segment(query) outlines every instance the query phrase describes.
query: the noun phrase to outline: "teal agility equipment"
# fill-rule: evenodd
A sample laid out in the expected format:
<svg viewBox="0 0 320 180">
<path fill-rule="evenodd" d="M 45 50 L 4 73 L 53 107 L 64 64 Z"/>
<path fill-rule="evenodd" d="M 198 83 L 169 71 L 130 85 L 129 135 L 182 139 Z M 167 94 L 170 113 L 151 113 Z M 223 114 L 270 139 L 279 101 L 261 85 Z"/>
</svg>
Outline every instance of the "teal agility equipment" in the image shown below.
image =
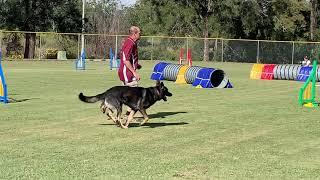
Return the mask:
<svg viewBox="0 0 320 180">
<path fill-rule="evenodd" d="M 85 70 L 85 63 L 86 65 L 85 61 L 86 53 L 85 54 L 85 49 L 82 49 L 82 51 L 79 59 L 78 60 L 77 59 L 75 63 L 76 69 L 77 70 Z"/>
<path fill-rule="evenodd" d="M 3 103 L 8 103 L 7 88 L 7 87 L 4 75 L 2 66 L 1 62 L 2 58 L 2 53 L 0 48 L 0 102 Z"/>
<path fill-rule="evenodd" d="M 316 93 L 317 72 L 317 60 L 316 58 L 313 62 L 313 66 L 312 67 L 311 72 L 303 86 L 300 90 L 299 93 L 299 103 L 301 106 L 310 107 L 318 107 L 319 105 L 319 103 L 315 101 Z M 302 79 L 301 81 L 303 81 Z"/>
<path fill-rule="evenodd" d="M 116 53 L 117 52 L 113 53 L 111 46 L 110 48 L 110 54 L 109 52 L 110 60 L 110 70 L 115 69 L 113 68 L 118 69 L 120 66 L 120 59 L 117 58 Z"/>
</svg>

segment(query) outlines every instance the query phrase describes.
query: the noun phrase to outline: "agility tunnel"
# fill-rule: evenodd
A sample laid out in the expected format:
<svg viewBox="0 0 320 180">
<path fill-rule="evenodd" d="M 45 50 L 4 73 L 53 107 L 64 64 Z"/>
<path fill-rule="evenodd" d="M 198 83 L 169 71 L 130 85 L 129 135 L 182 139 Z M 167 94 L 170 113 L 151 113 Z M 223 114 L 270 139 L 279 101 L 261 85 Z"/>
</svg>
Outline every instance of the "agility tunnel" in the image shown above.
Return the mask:
<svg viewBox="0 0 320 180">
<path fill-rule="evenodd" d="M 250 79 L 260 79 L 261 77 L 262 72 L 264 65 L 265 64 L 254 64 L 252 67 L 250 74 Z"/>
<path fill-rule="evenodd" d="M 300 71 L 303 67 L 299 65 L 285 64 L 281 65 L 276 65 L 273 71 L 274 73 L 274 79 L 283 80 L 297 80 L 298 76 Z"/>
<path fill-rule="evenodd" d="M 209 68 L 196 66 L 191 66 L 178 64 L 174 64 L 161 62 L 156 64 L 150 79 L 155 80 L 163 80 L 174 81 L 179 84 L 191 84 L 199 88 L 231 88 L 233 87 L 224 71 L 220 69 Z"/>
<path fill-rule="evenodd" d="M 274 78 L 274 74 L 273 72 L 275 65 L 276 64 L 267 64 L 263 66 L 261 75 L 261 79 L 272 80 Z"/>
<path fill-rule="evenodd" d="M 200 88 L 231 88 L 233 87 L 229 81 L 228 77 L 226 75 L 223 70 L 211 68 L 202 68 L 198 73 L 192 85 L 197 87 Z"/>
<path fill-rule="evenodd" d="M 168 65 L 164 68 L 163 75 L 165 80 L 172 81 L 176 81 L 177 77 L 181 67 L 183 67 L 183 65 L 179 64 L 166 64 Z"/>
<path fill-rule="evenodd" d="M 7 87 L 4 75 L 2 66 L 1 62 L 2 58 L 2 53 L 0 49 L 0 102 L 4 103 L 8 103 L 7 91 Z"/>
<path fill-rule="evenodd" d="M 301 67 L 301 68 L 297 76 L 296 80 L 299 81 L 306 81 L 309 77 L 312 70 L 312 67 Z"/>
<path fill-rule="evenodd" d="M 168 63 L 161 62 L 157 64 L 154 68 L 153 72 L 151 76 L 151 79 L 156 80 L 165 80 L 164 75 L 163 77 L 163 72 L 165 68 L 168 64 Z"/>
<path fill-rule="evenodd" d="M 272 79 L 279 80 L 290 80 L 301 81 L 305 81 L 308 79 L 310 72 L 311 74 L 312 67 L 308 66 L 303 66 L 295 64 L 281 64 L 277 65 L 273 64 L 254 64 L 252 67 L 250 74 L 250 79 L 257 79 L 274 80 Z M 320 69 L 318 66 L 317 68 L 316 75 L 317 81 L 320 81 Z"/>
<path fill-rule="evenodd" d="M 186 71 L 185 76 L 184 74 L 185 79 L 188 84 L 193 84 L 193 83 L 195 80 L 197 76 L 197 75 L 202 68 L 203 67 L 194 66 L 189 67 Z"/>
</svg>

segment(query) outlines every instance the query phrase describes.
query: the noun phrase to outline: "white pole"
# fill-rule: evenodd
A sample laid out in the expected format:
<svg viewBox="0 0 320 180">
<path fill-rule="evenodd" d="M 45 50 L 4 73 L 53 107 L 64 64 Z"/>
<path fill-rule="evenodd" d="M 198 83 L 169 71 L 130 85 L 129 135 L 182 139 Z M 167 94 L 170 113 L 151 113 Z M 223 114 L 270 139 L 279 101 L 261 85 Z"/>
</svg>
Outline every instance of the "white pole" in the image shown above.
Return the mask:
<svg viewBox="0 0 320 180">
<path fill-rule="evenodd" d="M 153 56 L 154 46 L 154 37 L 153 36 L 151 42 L 152 40 L 152 45 L 151 56 L 151 60 L 153 60 Z"/>
<path fill-rule="evenodd" d="M 291 61 L 292 65 L 294 62 L 294 58 L 295 48 L 295 44 L 293 40 L 292 45 L 292 63 Z"/>
<path fill-rule="evenodd" d="M 85 19 L 85 0 L 82 0 L 83 4 L 82 5 L 82 27 L 81 42 L 81 53 L 84 49 L 84 35 L 85 27 L 84 26 L 85 22 L 84 17 Z"/>
<path fill-rule="evenodd" d="M 115 45 L 116 43 L 115 48 L 115 53 L 114 57 L 116 57 L 113 59 L 117 60 L 118 57 L 117 56 L 118 52 L 117 54 L 118 50 L 118 36 L 116 36 L 116 41 Z"/>
<path fill-rule="evenodd" d="M 222 46 L 221 51 L 222 55 L 221 56 L 221 61 L 224 62 L 224 39 L 221 39 L 221 48 Z"/>
<path fill-rule="evenodd" d="M 82 67 L 83 67 L 83 64 L 82 53 L 84 53 L 84 33 L 85 29 L 84 26 L 85 22 L 84 20 L 85 14 L 84 10 L 85 12 L 85 0 L 82 0 L 82 26 L 81 41 L 81 53 L 79 59 L 79 66 Z"/>
<path fill-rule="evenodd" d="M 260 54 L 260 42 L 258 39 L 257 44 L 257 52 L 256 63 L 259 63 L 260 59 L 259 61 L 260 57 L 259 58 Z"/>
</svg>

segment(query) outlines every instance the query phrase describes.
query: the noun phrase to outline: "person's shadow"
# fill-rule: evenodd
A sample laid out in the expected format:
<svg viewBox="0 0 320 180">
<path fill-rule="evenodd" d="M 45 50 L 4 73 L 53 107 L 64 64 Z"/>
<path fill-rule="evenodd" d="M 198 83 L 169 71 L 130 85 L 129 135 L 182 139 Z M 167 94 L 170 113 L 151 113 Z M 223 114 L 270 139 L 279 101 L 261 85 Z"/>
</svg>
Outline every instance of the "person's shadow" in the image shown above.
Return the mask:
<svg viewBox="0 0 320 180">
<path fill-rule="evenodd" d="M 34 99 L 41 99 L 39 98 L 34 98 L 22 99 L 18 99 L 8 98 L 8 103 L 17 103 L 26 101 Z"/>
<path fill-rule="evenodd" d="M 129 127 L 148 127 L 152 128 L 166 126 L 168 126 L 185 125 L 190 123 L 182 122 L 171 122 L 173 123 L 168 122 L 148 122 L 142 125 L 140 125 L 140 123 L 136 121 L 129 124 Z M 160 113 L 152 114 L 148 115 L 150 119 L 150 121 L 152 121 L 152 119 L 159 118 L 166 118 L 164 117 L 169 116 L 181 113 L 188 113 L 186 112 L 158 112 Z M 143 118 L 141 117 L 137 117 L 134 119 L 141 119 L 141 122 Z M 102 125 L 115 125 L 113 124 L 107 124 L 103 123 L 105 124 L 99 124 Z"/>
</svg>

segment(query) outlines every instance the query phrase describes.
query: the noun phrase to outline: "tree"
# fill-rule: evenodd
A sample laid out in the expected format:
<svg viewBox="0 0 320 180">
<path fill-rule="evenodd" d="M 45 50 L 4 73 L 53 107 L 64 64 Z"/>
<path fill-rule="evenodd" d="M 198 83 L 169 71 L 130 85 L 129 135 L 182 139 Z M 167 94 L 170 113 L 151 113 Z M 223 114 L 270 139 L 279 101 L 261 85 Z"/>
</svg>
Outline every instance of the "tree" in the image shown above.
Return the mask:
<svg viewBox="0 0 320 180">
<path fill-rule="evenodd" d="M 53 29 L 53 24 L 55 24 L 57 31 L 61 30 L 66 31 L 78 31 L 81 26 L 81 16 L 78 16 L 80 11 L 79 4 L 77 0 L 65 0 L 67 1 L 59 0 L 54 1 L 48 0 L 11 0 L 7 1 L 1 2 L 2 7 L 0 11 L 0 15 L 1 20 L 0 27 L 10 30 L 19 30 L 26 31 L 25 38 L 25 45 L 24 58 L 29 59 L 34 58 L 36 39 L 36 33 L 31 32 L 52 31 Z M 65 12 L 69 12 L 64 15 L 69 14 L 69 16 L 63 16 L 63 20 L 57 16 L 54 17 L 54 15 L 58 15 L 54 12 L 59 12 L 61 16 Z"/>
<path fill-rule="evenodd" d="M 307 1 L 291 0 L 274 0 L 272 6 L 273 11 L 273 15 L 272 17 L 274 24 L 274 26 L 273 31 L 274 29 L 273 39 L 280 40 L 294 40 L 300 37 L 303 37 L 303 34 L 308 31 L 308 25 L 306 19 L 306 18 L 302 12 L 307 11 L 308 7 Z"/>
<path fill-rule="evenodd" d="M 318 7 L 318 0 L 310 0 L 311 11 L 310 14 L 310 38 L 313 42 L 315 40 L 315 36 L 317 29 L 317 23 L 318 9 L 317 11 Z"/>
</svg>

